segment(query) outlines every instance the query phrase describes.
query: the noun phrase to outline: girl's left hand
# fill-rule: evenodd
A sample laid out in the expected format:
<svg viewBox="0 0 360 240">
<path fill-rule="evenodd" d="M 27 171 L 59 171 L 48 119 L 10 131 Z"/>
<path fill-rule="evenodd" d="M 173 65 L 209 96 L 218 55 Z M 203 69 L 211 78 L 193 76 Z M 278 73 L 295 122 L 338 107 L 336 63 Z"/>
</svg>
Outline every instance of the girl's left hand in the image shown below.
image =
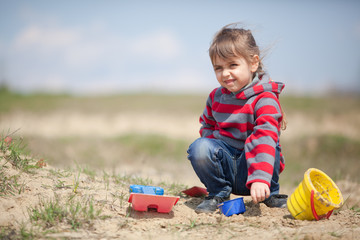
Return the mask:
<svg viewBox="0 0 360 240">
<path fill-rule="evenodd" d="M 267 184 L 260 182 L 253 182 L 251 186 L 250 191 L 252 199 L 255 204 L 263 201 L 270 196 L 270 190 Z"/>
</svg>

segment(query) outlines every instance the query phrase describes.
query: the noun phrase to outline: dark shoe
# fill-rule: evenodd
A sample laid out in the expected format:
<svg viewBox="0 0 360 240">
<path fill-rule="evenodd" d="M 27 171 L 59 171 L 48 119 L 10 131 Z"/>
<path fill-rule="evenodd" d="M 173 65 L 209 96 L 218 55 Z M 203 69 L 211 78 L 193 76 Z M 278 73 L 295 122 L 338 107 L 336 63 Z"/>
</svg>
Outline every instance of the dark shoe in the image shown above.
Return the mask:
<svg viewBox="0 0 360 240">
<path fill-rule="evenodd" d="M 195 212 L 198 213 L 211 213 L 217 210 L 217 205 L 229 199 L 229 197 L 225 198 L 223 198 L 215 196 L 216 197 L 206 197 L 204 201 L 196 207 Z"/>
<path fill-rule="evenodd" d="M 275 208 L 286 208 L 287 204 L 287 200 L 288 196 L 284 194 L 274 194 L 267 199 L 262 202 L 268 207 Z"/>
</svg>

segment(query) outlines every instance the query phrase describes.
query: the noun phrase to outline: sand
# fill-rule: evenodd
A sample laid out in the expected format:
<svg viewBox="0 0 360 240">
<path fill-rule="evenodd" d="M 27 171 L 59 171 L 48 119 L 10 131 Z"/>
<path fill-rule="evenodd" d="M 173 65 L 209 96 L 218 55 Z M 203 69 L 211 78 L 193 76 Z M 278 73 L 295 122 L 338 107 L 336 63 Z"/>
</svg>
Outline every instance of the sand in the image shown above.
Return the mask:
<svg viewBox="0 0 360 240">
<path fill-rule="evenodd" d="M 211 214 L 196 214 L 194 208 L 204 199 L 191 197 L 181 194 L 179 200 L 169 213 L 158 213 L 155 208 L 144 212 L 136 212 L 128 202 L 129 194 L 129 186 L 127 182 L 120 183 L 113 177 L 102 174 L 93 175 L 56 169 L 48 165 L 44 166 L 33 173 L 21 173 L 10 164 L 2 161 L 1 165 L 6 166 L 6 175 L 10 177 L 15 174 L 19 174 L 18 182 L 23 183 L 21 193 L 0 198 L 0 226 L 12 229 L 20 229 L 23 225 L 28 229 L 32 228 L 36 238 L 47 238 L 98 239 L 179 239 L 187 238 L 198 239 L 358 239 L 360 232 L 360 213 L 350 209 L 345 206 L 329 218 L 318 221 L 307 221 L 295 220 L 286 208 L 282 209 L 269 208 L 262 204 L 254 204 L 249 197 L 244 197 L 246 208 L 246 213 L 227 217 L 217 211 Z M 57 221 L 54 226 L 47 226 L 41 221 L 29 221 L 29 215 L 36 206 L 40 206 L 49 201 L 60 200 L 61 204 L 66 205 L 71 198 L 84 204 L 91 199 L 95 209 L 101 209 L 100 216 L 85 222 L 76 231 L 71 229 L 71 225 L 65 221 Z M 359 185 L 340 181 L 339 186 L 343 191 L 344 197 L 348 198 L 351 193 L 359 194 Z M 80 183 L 74 193 L 75 182 Z M 240 196 L 231 195 L 232 199 Z"/>
</svg>

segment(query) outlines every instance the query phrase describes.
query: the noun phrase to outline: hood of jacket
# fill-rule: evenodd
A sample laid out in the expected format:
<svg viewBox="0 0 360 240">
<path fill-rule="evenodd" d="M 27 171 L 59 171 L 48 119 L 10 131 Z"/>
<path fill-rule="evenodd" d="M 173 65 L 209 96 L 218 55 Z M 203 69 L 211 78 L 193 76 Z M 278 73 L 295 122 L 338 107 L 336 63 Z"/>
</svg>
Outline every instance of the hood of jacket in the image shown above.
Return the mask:
<svg viewBox="0 0 360 240">
<path fill-rule="evenodd" d="M 282 91 L 285 86 L 285 84 L 281 82 L 276 82 L 271 79 L 267 73 L 266 73 L 259 75 L 257 74 L 251 83 L 242 89 L 235 93 L 230 92 L 230 91 L 225 88 L 222 87 L 222 93 L 228 94 L 232 94 L 236 95 L 236 98 L 241 99 L 248 99 L 256 95 L 258 95 L 264 92 L 271 92 L 275 93 L 277 97 Z"/>
</svg>

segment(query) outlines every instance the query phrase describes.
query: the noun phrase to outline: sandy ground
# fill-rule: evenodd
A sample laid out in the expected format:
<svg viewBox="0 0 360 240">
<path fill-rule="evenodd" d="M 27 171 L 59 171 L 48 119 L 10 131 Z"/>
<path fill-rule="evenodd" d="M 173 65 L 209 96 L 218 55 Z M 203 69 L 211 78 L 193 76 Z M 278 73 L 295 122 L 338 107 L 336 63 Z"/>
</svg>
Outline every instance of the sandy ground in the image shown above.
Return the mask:
<svg viewBox="0 0 360 240">
<path fill-rule="evenodd" d="M 192 140 L 198 137 L 199 124 L 197 115 L 169 115 L 152 112 L 124 112 L 117 114 L 104 114 L 84 113 L 72 111 L 60 111 L 51 112 L 46 114 L 37 114 L 29 112 L 15 112 L 0 117 L 0 129 L 20 129 L 22 135 L 36 135 L 48 138 L 55 138 L 67 136 L 100 137 L 105 137 L 116 136 L 128 133 L 142 133 L 146 134 L 153 133 L 164 135 L 174 138 L 180 138 Z M 289 124 L 287 129 L 282 135 L 283 141 L 296 137 L 310 135 L 314 133 L 318 134 L 327 133 L 340 134 L 355 139 L 359 139 L 359 131 L 360 113 L 352 114 L 351 117 L 331 114 L 324 116 L 322 121 L 315 121 L 308 118 L 310 117 L 300 114 L 292 114 L 287 116 Z M 338 127 L 341 123 L 341 128 Z"/>
<path fill-rule="evenodd" d="M 286 209 L 271 209 L 262 204 L 253 204 L 249 198 L 245 196 L 246 210 L 244 214 L 226 217 L 218 211 L 212 214 L 195 214 L 194 209 L 203 199 L 181 195 L 179 201 L 169 213 L 158 213 L 152 209 L 147 212 L 135 212 L 127 201 L 129 196 L 128 189 L 128 184 L 120 185 L 110 178 L 107 183 L 101 173 L 94 178 L 82 173 L 79 177 L 80 184 L 75 197 L 82 200 L 92 198 L 95 206 L 102 209 L 102 215 L 110 217 L 103 219 L 95 219 L 76 231 L 71 230 L 64 222 L 48 228 L 39 228 L 48 232 L 45 237 L 80 239 L 179 239 L 187 238 L 206 239 L 359 239 L 360 231 L 360 213 L 349 208 L 360 202 L 360 185 L 347 181 L 337 182 L 343 194 L 346 203 L 343 208 L 327 220 L 315 221 L 305 221 L 295 220 Z M 96 137 L 109 137 L 129 133 L 152 133 L 163 134 L 170 137 L 185 139 L 190 141 L 197 138 L 198 127 L 197 116 L 184 116 L 180 119 L 170 116 L 164 117 L 157 114 L 147 113 L 141 116 L 130 113 L 115 114 L 102 116 L 72 112 L 61 112 L 57 111 L 46 115 L 37 115 L 29 113 L 12 113 L 6 116 L 1 116 L 0 129 L 20 129 L 22 136 L 39 136 L 50 139 L 67 136 Z M 43 200 L 56 198 L 64 201 L 74 194 L 73 189 L 76 173 L 66 176 L 55 175 L 53 171 L 62 171 L 48 165 L 34 174 L 22 173 L 17 181 L 23 183 L 23 189 L 20 194 L 0 198 L 0 226 L 8 226 L 17 229 L 23 223 L 29 227 L 29 208 L 40 205 Z M 121 170 L 127 174 L 138 174 L 139 176 L 152 178 L 155 184 L 161 181 L 180 182 L 189 186 L 201 185 L 188 164 L 176 170 L 160 173 L 155 169 L 148 166 L 134 165 L 130 164 L 122 165 Z M 284 140 L 303 134 L 309 134 L 313 131 L 340 131 L 337 125 L 337 121 L 329 121 L 325 124 L 320 122 L 311 122 L 306 129 L 291 126 L 283 136 Z M 289 121 L 296 125 L 301 126 L 306 121 L 304 116 L 290 116 Z M 351 125 L 346 128 L 341 129 L 342 133 L 353 138 L 359 138 Z M 20 173 L 9 164 L 6 173 L 9 177 Z M 294 189 L 283 189 L 283 192 L 290 195 Z M 60 182 L 65 186 L 71 187 L 59 187 Z M 174 124 L 181 127 L 174 128 Z"/>
<path fill-rule="evenodd" d="M 65 203 L 71 197 L 84 202 L 91 198 L 95 208 L 102 209 L 101 215 L 109 217 L 105 219 L 96 218 L 90 222 L 84 223 L 82 227 L 75 231 L 70 229 L 70 225 L 65 222 L 60 222 L 52 226 L 43 225 L 39 222 L 32 222 L 33 231 L 47 232 L 46 237 L 51 238 L 92 239 L 171 239 L 300 239 L 359 239 L 360 229 L 360 213 L 346 208 L 342 209 L 328 219 L 317 221 L 307 221 L 295 220 L 286 209 L 271 209 L 262 204 L 253 204 L 249 198 L 245 196 L 246 213 L 227 217 L 218 211 L 212 214 L 196 214 L 193 209 L 203 200 L 199 198 L 193 198 L 181 194 L 178 202 L 169 213 L 159 213 L 151 209 L 146 212 L 135 212 L 127 201 L 129 197 L 128 187 L 126 184 L 122 185 L 110 178 L 108 182 L 104 185 L 104 177 L 99 176 L 91 177 L 82 173 L 78 178 L 80 183 L 74 195 L 74 177 L 76 173 L 70 175 L 53 173 L 59 171 L 49 166 L 40 169 L 34 174 L 22 173 L 19 182 L 24 182 L 25 186 L 21 194 L 0 198 L 0 226 L 8 226 L 16 229 L 23 224 L 29 227 L 29 210 L 42 203 L 55 198 Z M 360 194 L 358 185 L 352 185 L 346 182 L 340 182 L 339 185 L 343 190 L 344 197 L 349 196 L 350 192 Z M 18 171 L 8 165 L 7 175 L 13 175 Z M 58 182 L 63 182 L 60 188 Z M 37 228 L 37 223 L 43 226 Z M 230 196 L 234 198 L 239 196 Z"/>
</svg>

